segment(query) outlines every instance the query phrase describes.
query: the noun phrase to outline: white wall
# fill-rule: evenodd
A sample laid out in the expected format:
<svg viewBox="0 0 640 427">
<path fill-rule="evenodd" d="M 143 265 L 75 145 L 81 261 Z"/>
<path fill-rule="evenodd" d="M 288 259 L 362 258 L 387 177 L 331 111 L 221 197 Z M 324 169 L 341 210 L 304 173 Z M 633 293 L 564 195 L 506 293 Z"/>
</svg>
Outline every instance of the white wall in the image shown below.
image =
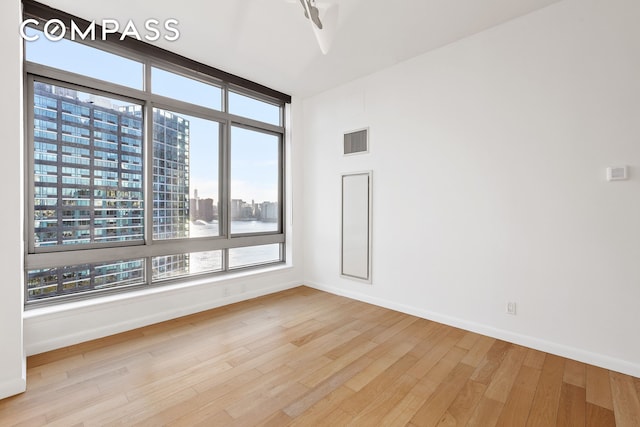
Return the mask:
<svg viewBox="0 0 640 427">
<path fill-rule="evenodd" d="M 635 375 L 640 377 L 640 309 L 640 25 L 640 3 L 636 0 L 567 0 L 304 101 L 305 175 L 305 282 L 316 287 Z M 340 173 L 373 169 L 373 284 L 369 285 L 339 278 Z M 342 157 L 342 132 L 370 126 L 370 155 Z M 631 179 L 624 182 L 605 182 L 605 167 L 613 165 L 630 165 Z M 517 316 L 505 314 L 506 301 L 517 301 Z"/>
<path fill-rule="evenodd" d="M 4 4 L 0 19 L 0 51 L 2 55 L 2 65 L 0 69 L 0 92 L 4 101 L 0 105 L 0 122 L 3 166 L 0 170 L 0 181 L 3 185 L 2 194 L 2 209 L 0 209 L 0 224 L 4 224 L 0 241 L 0 270 L 2 274 L 0 285 L 0 399 L 25 390 L 25 361 L 22 344 L 22 285 L 23 248 L 22 227 L 23 204 L 22 191 L 22 112 L 21 108 L 22 82 L 21 43 L 17 30 L 21 17 L 20 3 L 16 0 Z"/>
</svg>

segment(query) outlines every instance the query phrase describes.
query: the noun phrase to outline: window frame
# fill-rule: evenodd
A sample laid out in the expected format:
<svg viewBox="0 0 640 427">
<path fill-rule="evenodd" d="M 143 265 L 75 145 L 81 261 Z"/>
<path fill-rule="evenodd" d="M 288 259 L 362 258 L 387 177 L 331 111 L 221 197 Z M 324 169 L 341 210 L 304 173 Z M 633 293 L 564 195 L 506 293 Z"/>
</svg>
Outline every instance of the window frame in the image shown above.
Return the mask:
<svg viewBox="0 0 640 427">
<path fill-rule="evenodd" d="M 149 288 L 201 278 L 228 274 L 239 270 L 258 269 L 286 262 L 286 167 L 286 104 L 291 102 L 290 96 L 133 39 L 119 41 L 117 33 L 111 40 L 91 42 L 80 40 L 73 41 L 142 63 L 144 76 L 141 90 L 51 67 L 24 59 L 25 131 L 25 223 L 25 307 L 30 308 L 89 298 L 93 296 Z M 144 238 L 140 241 L 124 241 L 45 247 L 35 247 L 35 185 L 34 82 L 43 82 L 141 105 L 143 113 L 142 176 Z M 218 176 L 219 235 L 161 240 L 153 240 L 153 113 L 154 107 L 219 123 Z M 279 136 L 278 169 L 278 231 L 231 234 L 231 156 L 231 131 L 232 125 Z M 145 260 L 145 282 L 141 284 L 46 297 L 42 299 L 29 299 L 28 272 L 33 270 L 141 259 Z M 152 93 L 151 68 L 157 68 L 221 88 L 221 111 Z M 153 281 L 153 257 L 185 254 L 222 249 L 222 271 L 199 273 Z M 280 124 L 276 125 L 228 113 L 229 90 L 278 106 L 280 110 Z M 229 269 L 229 248 L 258 246 L 267 244 L 280 244 L 280 261 Z M 29 0 L 24 0 L 24 18 L 33 17 L 42 21 L 55 18 L 89 24 L 81 19 Z M 89 168 L 93 172 L 95 166 L 91 164 Z"/>
</svg>

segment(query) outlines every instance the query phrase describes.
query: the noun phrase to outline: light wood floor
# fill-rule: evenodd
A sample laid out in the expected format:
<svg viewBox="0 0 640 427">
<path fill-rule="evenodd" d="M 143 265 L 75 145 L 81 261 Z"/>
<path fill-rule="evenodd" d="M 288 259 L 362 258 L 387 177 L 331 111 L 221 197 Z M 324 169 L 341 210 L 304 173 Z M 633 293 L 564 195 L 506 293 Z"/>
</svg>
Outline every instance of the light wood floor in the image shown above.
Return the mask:
<svg viewBox="0 0 640 427">
<path fill-rule="evenodd" d="M 338 296 L 302 287 L 28 358 L 27 393 L 0 401 L 0 425 L 42 426 L 139 425 L 212 426 L 258 425 L 281 426 L 404 426 L 555 426 L 640 426 L 640 383 L 639 379 Z"/>
</svg>

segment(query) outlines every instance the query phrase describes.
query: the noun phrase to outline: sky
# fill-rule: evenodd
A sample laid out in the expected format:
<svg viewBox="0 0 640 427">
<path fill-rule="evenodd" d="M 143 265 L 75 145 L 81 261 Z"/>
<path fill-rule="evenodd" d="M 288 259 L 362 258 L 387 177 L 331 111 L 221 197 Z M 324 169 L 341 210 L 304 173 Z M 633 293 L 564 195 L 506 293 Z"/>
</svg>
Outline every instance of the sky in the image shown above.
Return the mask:
<svg viewBox="0 0 640 427">
<path fill-rule="evenodd" d="M 249 202 L 278 201 L 278 136 L 254 131 L 234 126 L 231 131 L 231 198 Z M 143 89 L 143 67 L 141 63 L 65 39 L 55 42 L 49 41 L 42 34 L 31 29 L 27 31 L 27 35 L 40 34 L 38 41 L 25 41 L 26 58 L 31 61 L 138 89 Z M 199 198 L 212 198 L 218 203 L 218 169 L 219 123 L 175 111 L 173 112 L 190 120 L 190 130 L 191 198 L 197 188 Z M 152 85 L 154 93 L 219 110 L 221 106 L 221 90 L 214 86 L 180 76 L 154 67 L 152 71 Z M 229 96 L 229 112 L 235 114 L 279 125 L 279 109 L 273 105 L 231 92 Z"/>
</svg>

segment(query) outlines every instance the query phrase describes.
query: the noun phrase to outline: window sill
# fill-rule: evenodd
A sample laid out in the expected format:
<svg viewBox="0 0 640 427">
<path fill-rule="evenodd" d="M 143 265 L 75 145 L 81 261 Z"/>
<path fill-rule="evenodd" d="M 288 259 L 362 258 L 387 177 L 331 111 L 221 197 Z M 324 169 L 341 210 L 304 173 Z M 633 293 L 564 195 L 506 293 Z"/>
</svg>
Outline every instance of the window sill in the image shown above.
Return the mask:
<svg viewBox="0 0 640 427">
<path fill-rule="evenodd" d="M 79 300 L 47 306 L 35 307 L 23 311 L 23 319 L 32 319 L 44 316 L 49 316 L 58 314 L 63 315 L 71 311 L 79 311 L 95 309 L 96 307 L 114 304 L 126 304 L 155 295 L 169 294 L 183 291 L 184 290 L 204 286 L 208 286 L 235 281 L 245 278 L 256 278 L 274 273 L 286 271 L 292 269 L 294 265 L 288 264 L 281 264 L 263 268 L 259 270 L 247 270 L 230 273 L 224 275 L 195 279 L 173 284 L 153 286 L 148 288 L 102 296 L 83 300 Z"/>
</svg>

